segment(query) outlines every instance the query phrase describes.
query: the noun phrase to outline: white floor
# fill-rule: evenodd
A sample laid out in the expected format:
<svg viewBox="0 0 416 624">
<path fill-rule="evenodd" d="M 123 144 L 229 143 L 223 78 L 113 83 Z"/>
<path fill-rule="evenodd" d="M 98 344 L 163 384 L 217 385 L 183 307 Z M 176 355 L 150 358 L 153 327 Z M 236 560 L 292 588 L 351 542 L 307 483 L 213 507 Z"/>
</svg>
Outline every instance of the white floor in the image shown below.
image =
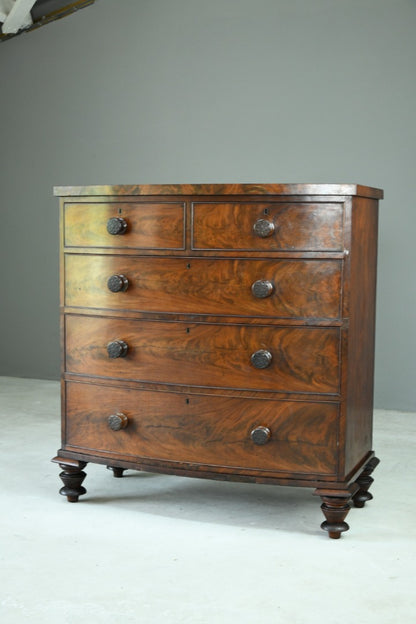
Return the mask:
<svg viewBox="0 0 416 624">
<path fill-rule="evenodd" d="M 0 378 L 1 455 L 0 568 L 0 621 L 4 624 L 51 624 L 56 617 L 63 623 L 218 624 L 342 624 L 346 622 L 388 624 L 408 623 L 416 621 L 415 576 L 416 546 L 415 462 L 416 414 L 376 411 L 374 445 L 381 462 L 374 473 L 373 500 L 363 509 L 352 509 L 347 519 L 351 528 L 340 540 L 330 540 L 319 527 L 323 519 L 318 498 L 308 489 L 225 483 L 127 471 L 123 479 L 115 479 L 105 467 L 89 464 L 84 484 L 89 492 L 75 505 L 58 495 L 60 467 L 49 462 L 60 445 L 59 386 L 56 382 Z"/>
</svg>

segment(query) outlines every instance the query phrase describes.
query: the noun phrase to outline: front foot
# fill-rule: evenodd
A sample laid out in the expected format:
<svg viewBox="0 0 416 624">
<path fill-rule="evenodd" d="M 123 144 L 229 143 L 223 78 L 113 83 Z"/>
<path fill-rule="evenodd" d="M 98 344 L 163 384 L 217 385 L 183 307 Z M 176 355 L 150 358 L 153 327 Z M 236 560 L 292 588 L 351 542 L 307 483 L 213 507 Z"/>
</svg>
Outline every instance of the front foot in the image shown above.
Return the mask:
<svg viewBox="0 0 416 624">
<path fill-rule="evenodd" d="M 373 499 L 372 494 L 368 491 L 372 484 L 374 480 L 370 475 L 374 470 L 380 462 L 380 461 L 377 457 L 373 457 L 366 465 L 362 473 L 357 479 L 355 483 L 358 485 L 359 489 L 352 499 L 355 507 L 360 508 L 364 507 L 366 502 Z"/>
<path fill-rule="evenodd" d="M 86 493 L 86 489 L 81 485 L 87 474 L 83 470 L 87 464 L 87 462 L 63 458 L 58 456 L 51 460 L 55 463 L 58 463 L 63 470 L 59 475 L 64 485 L 59 492 L 62 495 L 67 497 L 68 502 L 72 503 L 77 502 L 80 496 Z"/>
<path fill-rule="evenodd" d="M 350 506 L 349 501 L 359 487 L 354 484 L 346 490 L 332 490 L 318 489 L 313 493 L 320 496 L 322 501 L 321 509 L 326 519 L 320 526 L 324 530 L 328 532 L 328 536 L 332 539 L 339 539 L 342 533 L 346 531 L 350 528 L 345 519 L 350 510 Z"/>
</svg>

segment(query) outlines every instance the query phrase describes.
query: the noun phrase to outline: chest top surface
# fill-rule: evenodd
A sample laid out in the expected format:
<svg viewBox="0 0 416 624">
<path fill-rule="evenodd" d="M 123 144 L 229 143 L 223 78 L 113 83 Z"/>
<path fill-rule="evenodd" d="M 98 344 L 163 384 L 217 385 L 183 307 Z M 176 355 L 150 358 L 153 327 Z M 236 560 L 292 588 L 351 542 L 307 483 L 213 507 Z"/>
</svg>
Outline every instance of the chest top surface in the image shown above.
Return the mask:
<svg viewBox="0 0 416 624">
<path fill-rule="evenodd" d="M 286 184 L 280 183 L 238 183 L 234 184 L 173 184 L 151 185 L 98 185 L 76 186 L 54 186 L 54 195 L 59 196 L 93 196 L 164 195 L 274 195 L 289 196 L 304 195 L 308 196 L 325 195 L 357 196 L 378 199 L 383 198 L 383 190 L 357 184 L 326 184 L 290 183 Z"/>
</svg>

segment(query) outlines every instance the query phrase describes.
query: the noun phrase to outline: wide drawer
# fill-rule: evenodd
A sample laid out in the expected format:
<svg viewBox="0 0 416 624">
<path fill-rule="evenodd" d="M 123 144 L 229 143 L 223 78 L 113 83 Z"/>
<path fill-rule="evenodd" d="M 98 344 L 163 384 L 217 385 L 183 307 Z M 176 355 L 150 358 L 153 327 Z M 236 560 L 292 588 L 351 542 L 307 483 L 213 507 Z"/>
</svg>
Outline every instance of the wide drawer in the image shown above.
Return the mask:
<svg viewBox="0 0 416 624">
<path fill-rule="evenodd" d="M 339 361 L 340 339 L 340 328 L 253 326 L 241 325 L 130 320 L 78 315 L 66 315 L 66 370 L 73 373 L 162 383 L 275 391 L 282 392 L 339 393 L 340 369 Z"/>
<path fill-rule="evenodd" d="M 343 203 L 235 203 L 221 203 L 195 202 L 192 207 L 193 226 L 192 239 L 192 248 L 196 250 L 205 250 L 214 249 L 218 250 L 299 251 L 343 251 Z"/>
<path fill-rule="evenodd" d="M 158 312 L 247 316 L 336 318 L 340 317 L 341 260 L 230 260 L 167 258 L 97 255 L 65 254 L 65 305 L 70 306 Z M 118 292 L 112 292 L 113 281 Z M 122 276 L 127 280 L 122 289 Z"/>
<path fill-rule="evenodd" d="M 330 403 L 314 403 L 245 399 L 132 390 L 79 383 L 67 383 L 66 396 L 66 429 L 65 446 L 86 451 L 133 457 L 139 459 L 193 463 L 202 466 L 243 468 L 280 472 L 334 474 L 336 470 L 338 420 L 338 405 Z M 128 419 L 126 428 L 115 431 L 109 428 L 108 417 L 121 414 Z M 270 432 L 265 444 L 256 444 L 251 437 L 258 428 Z"/>
<path fill-rule="evenodd" d="M 136 203 L 120 203 L 105 202 L 101 203 L 65 203 L 63 216 L 64 222 L 64 246 L 70 247 L 129 248 L 148 249 L 184 249 L 185 243 L 185 207 L 183 203 L 160 203 L 156 202 Z"/>
</svg>

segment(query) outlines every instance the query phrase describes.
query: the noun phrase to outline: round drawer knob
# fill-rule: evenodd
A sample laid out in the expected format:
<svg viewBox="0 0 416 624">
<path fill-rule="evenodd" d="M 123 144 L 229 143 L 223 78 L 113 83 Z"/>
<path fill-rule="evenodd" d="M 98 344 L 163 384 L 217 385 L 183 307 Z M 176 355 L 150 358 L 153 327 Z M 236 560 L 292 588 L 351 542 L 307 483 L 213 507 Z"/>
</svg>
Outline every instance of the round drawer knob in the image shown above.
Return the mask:
<svg viewBox="0 0 416 624">
<path fill-rule="evenodd" d="M 267 427 L 259 426 L 252 430 L 250 436 L 252 441 L 257 445 L 265 445 L 270 440 L 271 436 L 271 430 Z"/>
<path fill-rule="evenodd" d="M 264 369 L 270 366 L 272 359 L 272 354 L 267 350 L 262 349 L 257 351 L 251 355 L 251 362 L 254 367 L 258 369 Z"/>
<path fill-rule="evenodd" d="M 252 285 L 251 289 L 252 293 L 255 297 L 260 299 L 269 297 L 274 291 L 274 286 L 272 282 L 268 280 L 256 280 Z"/>
<path fill-rule="evenodd" d="M 258 237 L 262 238 L 266 238 L 272 235 L 275 230 L 275 226 L 273 222 L 265 219 L 258 219 L 255 223 L 253 227 L 255 233 Z"/>
<path fill-rule="evenodd" d="M 118 217 L 112 217 L 107 222 L 107 230 L 109 234 L 114 235 L 121 235 L 125 233 L 127 229 L 127 223 L 124 218 Z"/>
<path fill-rule="evenodd" d="M 107 346 L 107 351 L 110 358 L 114 359 L 126 356 L 128 351 L 128 347 L 127 343 L 121 340 L 111 341 Z"/>
<path fill-rule="evenodd" d="M 107 282 L 107 286 L 110 291 L 115 293 L 118 292 L 124 292 L 128 289 L 129 283 L 128 279 L 123 275 L 117 275 L 117 274 L 110 277 Z"/>
<path fill-rule="evenodd" d="M 113 414 L 108 417 L 108 426 L 114 431 L 118 431 L 127 427 L 128 423 L 128 418 L 125 414 L 121 413 L 115 413 L 117 414 Z"/>
</svg>

